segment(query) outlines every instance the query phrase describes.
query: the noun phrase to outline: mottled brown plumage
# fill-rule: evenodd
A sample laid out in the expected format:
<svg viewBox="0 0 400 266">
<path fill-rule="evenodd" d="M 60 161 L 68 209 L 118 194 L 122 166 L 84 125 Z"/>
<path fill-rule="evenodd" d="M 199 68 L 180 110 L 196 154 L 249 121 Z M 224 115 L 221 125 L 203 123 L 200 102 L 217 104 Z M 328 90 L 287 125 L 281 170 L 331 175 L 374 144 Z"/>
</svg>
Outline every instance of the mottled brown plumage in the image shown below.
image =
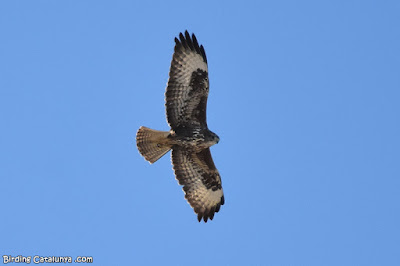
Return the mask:
<svg viewBox="0 0 400 266">
<path fill-rule="evenodd" d="M 179 33 L 179 39 L 175 38 L 175 47 L 169 74 L 169 79 L 165 95 L 167 120 L 170 126 L 170 131 L 159 131 L 143 127 L 139 129 L 136 137 L 138 150 L 147 161 L 154 163 L 172 148 L 172 162 L 176 177 L 185 192 L 185 197 L 198 216 L 198 220 L 206 222 L 213 219 L 214 215 L 224 203 L 224 197 L 220 175 L 214 164 L 209 147 L 219 142 L 219 137 L 208 129 L 206 118 L 206 111 L 209 88 L 207 59 L 203 46 L 199 46 L 195 35 L 190 36 L 186 30 L 185 34 Z"/>
</svg>

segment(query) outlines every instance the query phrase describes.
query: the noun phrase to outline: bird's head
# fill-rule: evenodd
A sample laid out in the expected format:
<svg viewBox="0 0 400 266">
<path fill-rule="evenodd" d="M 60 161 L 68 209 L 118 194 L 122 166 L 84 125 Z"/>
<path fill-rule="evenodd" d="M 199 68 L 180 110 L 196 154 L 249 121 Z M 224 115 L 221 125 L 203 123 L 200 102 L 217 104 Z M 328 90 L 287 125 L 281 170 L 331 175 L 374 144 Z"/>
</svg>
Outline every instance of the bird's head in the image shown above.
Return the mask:
<svg viewBox="0 0 400 266">
<path fill-rule="evenodd" d="M 218 144 L 220 140 L 219 136 L 213 132 L 211 130 L 210 132 L 210 136 L 212 141 L 216 144 Z"/>
</svg>

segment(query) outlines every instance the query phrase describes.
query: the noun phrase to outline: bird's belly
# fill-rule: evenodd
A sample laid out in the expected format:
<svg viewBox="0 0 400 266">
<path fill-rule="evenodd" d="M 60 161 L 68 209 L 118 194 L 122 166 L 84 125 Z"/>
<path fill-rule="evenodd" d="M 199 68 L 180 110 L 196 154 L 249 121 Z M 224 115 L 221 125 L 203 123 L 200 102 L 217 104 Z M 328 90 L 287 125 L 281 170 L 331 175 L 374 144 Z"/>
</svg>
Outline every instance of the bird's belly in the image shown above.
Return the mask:
<svg viewBox="0 0 400 266">
<path fill-rule="evenodd" d="M 200 151 L 210 147 L 215 144 L 217 143 L 215 142 L 202 139 L 190 139 L 186 138 L 184 139 L 176 139 L 174 144 L 179 146 L 184 147 L 188 149 L 193 150 L 197 152 L 201 152 Z"/>
</svg>

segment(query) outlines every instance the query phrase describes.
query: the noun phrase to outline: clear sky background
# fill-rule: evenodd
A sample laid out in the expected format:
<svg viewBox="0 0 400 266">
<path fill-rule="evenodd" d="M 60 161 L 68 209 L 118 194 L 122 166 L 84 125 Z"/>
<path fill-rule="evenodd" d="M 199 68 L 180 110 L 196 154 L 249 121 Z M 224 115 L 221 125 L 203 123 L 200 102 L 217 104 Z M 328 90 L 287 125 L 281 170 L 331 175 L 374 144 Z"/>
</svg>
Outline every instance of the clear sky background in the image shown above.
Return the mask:
<svg viewBox="0 0 400 266">
<path fill-rule="evenodd" d="M 47 256 L 93 256 L 95 265 L 400 265 L 400 1 L 357 1 L 340 1 L 0 1 L 0 255 Z M 169 153 L 152 166 L 139 155 L 134 140 L 137 129 L 142 125 L 161 130 L 169 130 L 165 118 L 164 93 L 176 35 L 187 29 L 194 33 L 205 48 L 209 62 L 210 88 L 208 107 L 208 125 L 222 140 L 211 149 L 215 164 L 221 173 L 226 203 L 208 224 L 198 222 L 173 174 Z"/>
</svg>

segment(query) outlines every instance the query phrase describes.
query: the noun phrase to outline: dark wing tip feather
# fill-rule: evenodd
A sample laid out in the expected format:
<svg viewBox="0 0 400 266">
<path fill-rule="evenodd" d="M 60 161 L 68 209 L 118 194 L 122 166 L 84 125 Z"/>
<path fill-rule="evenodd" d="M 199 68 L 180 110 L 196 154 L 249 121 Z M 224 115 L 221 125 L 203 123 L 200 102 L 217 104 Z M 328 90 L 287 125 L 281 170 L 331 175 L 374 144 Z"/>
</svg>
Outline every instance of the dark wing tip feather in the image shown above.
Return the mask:
<svg viewBox="0 0 400 266">
<path fill-rule="evenodd" d="M 203 58 L 206 63 L 207 63 L 207 60 L 205 51 L 203 45 L 200 46 L 200 51 Z"/>
<path fill-rule="evenodd" d="M 176 42 L 175 51 L 179 50 L 183 48 L 185 50 L 189 50 L 193 51 L 202 56 L 203 59 L 206 64 L 207 62 L 206 54 L 203 45 L 199 45 L 199 44 L 196 37 L 194 33 L 193 32 L 191 37 L 187 29 L 183 35 L 183 32 L 179 33 L 179 39 L 175 37 L 175 44 Z"/>
<path fill-rule="evenodd" d="M 216 206 L 213 206 L 210 211 L 209 213 L 209 217 L 211 221 L 212 220 L 214 216 L 215 212 Z"/>
<path fill-rule="evenodd" d="M 195 51 L 195 45 L 194 47 L 193 42 L 188 32 L 189 31 L 185 31 L 185 38 L 189 48 L 193 51 Z"/>
<path fill-rule="evenodd" d="M 181 33 L 180 32 L 179 36 L 181 44 L 186 50 L 190 48 L 189 47 L 187 43 L 183 34 Z"/>
</svg>

